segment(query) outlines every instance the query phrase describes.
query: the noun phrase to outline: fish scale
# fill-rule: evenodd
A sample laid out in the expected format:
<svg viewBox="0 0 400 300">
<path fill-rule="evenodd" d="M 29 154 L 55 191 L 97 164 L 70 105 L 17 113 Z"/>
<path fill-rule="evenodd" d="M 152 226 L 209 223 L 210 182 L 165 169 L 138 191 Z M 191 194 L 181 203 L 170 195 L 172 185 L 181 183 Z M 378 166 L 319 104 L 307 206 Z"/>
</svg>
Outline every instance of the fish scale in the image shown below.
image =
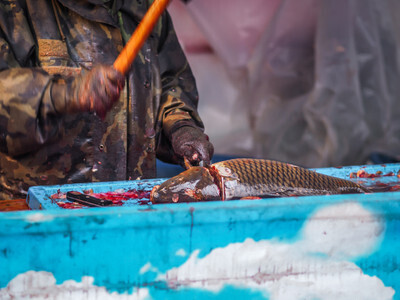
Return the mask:
<svg viewBox="0 0 400 300">
<path fill-rule="evenodd" d="M 331 194 L 358 192 L 367 192 L 362 186 L 347 180 L 325 175 L 297 166 L 285 163 L 275 161 L 260 159 L 234 159 L 217 163 L 212 165 L 223 174 L 228 169 L 232 175 L 223 175 L 226 199 L 242 197 L 247 197 L 256 193 L 261 197 L 265 196 L 306 195 Z"/>
</svg>

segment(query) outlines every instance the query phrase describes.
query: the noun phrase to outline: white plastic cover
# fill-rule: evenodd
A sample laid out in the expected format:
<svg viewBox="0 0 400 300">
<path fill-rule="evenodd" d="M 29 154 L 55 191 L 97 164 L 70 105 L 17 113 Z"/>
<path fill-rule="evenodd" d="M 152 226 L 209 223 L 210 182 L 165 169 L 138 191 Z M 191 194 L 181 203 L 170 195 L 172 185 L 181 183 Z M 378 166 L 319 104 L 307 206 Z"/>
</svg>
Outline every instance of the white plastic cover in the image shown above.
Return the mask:
<svg viewBox="0 0 400 300">
<path fill-rule="evenodd" d="M 394 156 L 400 153 L 400 77 L 399 70 L 400 22 L 396 17 L 400 12 L 400 2 L 396 0 L 280 0 L 193 0 L 186 6 L 215 51 L 224 63 L 238 92 L 236 98 L 220 101 L 235 101 L 230 117 L 233 126 L 239 127 L 240 135 L 232 135 L 231 139 L 225 137 L 224 144 L 233 155 L 245 155 L 286 161 L 310 167 L 333 166 L 364 163 L 371 152 L 381 151 Z M 220 110 L 218 114 L 226 114 L 230 111 Z"/>
</svg>

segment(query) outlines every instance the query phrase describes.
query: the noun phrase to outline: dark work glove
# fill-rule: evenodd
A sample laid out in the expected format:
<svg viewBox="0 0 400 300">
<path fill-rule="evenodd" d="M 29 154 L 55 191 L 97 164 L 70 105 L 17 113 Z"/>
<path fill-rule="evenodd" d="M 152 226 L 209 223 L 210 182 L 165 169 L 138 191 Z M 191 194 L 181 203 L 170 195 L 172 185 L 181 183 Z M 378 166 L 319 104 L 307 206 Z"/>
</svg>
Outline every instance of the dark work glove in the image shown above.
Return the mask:
<svg viewBox="0 0 400 300">
<path fill-rule="evenodd" d="M 202 160 L 205 165 L 209 165 L 213 155 L 214 149 L 213 145 L 209 141 L 208 136 L 199 129 L 195 127 L 189 126 L 183 126 L 172 133 L 171 139 L 172 147 L 176 155 L 180 161 L 181 165 L 188 167 L 184 163 L 184 158 L 188 158 L 187 159 L 191 165 L 198 165 Z"/>
<path fill-rule="evenodd" d="M 111 66 L 100 65 L 93 68 L 93 69 L 75 77 L 67 79 L 67 82 L 57 82 L 53 84 L 51 94 L 53 103 L 56 111 L 61 114 L 70 114 L 80 112 L 94 112 L 102 118 L 103 118 L 117 100 L 119 99 L 120 93 L 124 86 L 125 82 L 124 76 L 118 71 Z"/>
</svg>

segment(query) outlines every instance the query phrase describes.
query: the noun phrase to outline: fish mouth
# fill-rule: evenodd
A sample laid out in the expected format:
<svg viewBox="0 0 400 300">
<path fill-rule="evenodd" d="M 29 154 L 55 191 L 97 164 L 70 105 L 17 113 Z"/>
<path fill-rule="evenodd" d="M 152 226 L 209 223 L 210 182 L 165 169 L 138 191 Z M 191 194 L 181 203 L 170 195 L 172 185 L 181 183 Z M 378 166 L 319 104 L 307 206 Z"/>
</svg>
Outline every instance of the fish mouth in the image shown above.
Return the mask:
<svg viewBox="0 0 400 300">
<path fill-rule="evenodd" d="M 156 198 L 160 197 L 159 196 L 158 192 L 157 191 L 160 186 L 161 185 L 155 185 L 152 190 L 150 194 L 150 200 L 153 204 L 157 203 L 155 199 Z"/>
</svg>

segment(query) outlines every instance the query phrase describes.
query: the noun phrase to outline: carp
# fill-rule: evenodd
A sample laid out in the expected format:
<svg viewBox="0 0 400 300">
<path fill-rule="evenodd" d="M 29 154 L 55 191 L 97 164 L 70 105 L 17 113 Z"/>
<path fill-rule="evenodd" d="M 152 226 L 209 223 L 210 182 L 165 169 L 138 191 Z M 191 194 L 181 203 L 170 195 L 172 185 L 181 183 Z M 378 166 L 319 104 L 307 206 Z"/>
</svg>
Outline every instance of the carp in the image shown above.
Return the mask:
<svg viewBox="0 0 400 300">
<path fill-rule="evenodd" d="M 154 187 L 151 192 L 150 199 L 152 203 L 166 203 L 245 199 L 251 199 L 288 196 L 298 196 L 355 193 L 367 193 L 369 189 L 351 181 L 322 174 L 291 164 L 271 160 L 242 158 L 223 161 L 215 163 L 208 167 L 195 166 L 167 180 L 160 185 Z"/>
</svg>

